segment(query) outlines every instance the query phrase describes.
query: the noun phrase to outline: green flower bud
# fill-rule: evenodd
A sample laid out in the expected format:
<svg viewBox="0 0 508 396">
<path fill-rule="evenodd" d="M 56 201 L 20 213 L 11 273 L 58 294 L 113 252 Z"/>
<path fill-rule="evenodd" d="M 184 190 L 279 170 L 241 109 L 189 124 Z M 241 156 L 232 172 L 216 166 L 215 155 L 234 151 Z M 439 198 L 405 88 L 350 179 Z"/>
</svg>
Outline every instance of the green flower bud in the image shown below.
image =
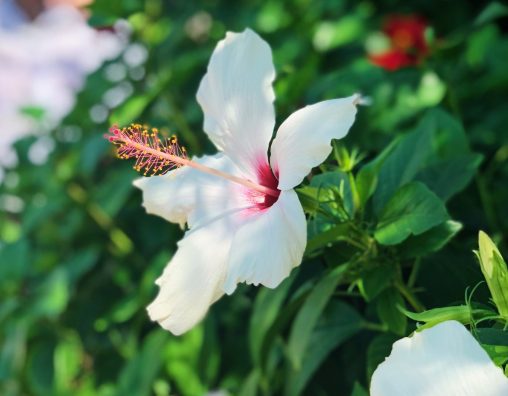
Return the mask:
<svg viewBox="0 0 508 396">
<path fill-rule="evenodd" d="M 481 269 L 491 293 L 492 299 L 496 306 L 499 313 L 504 319 L 508 320 L 508 269 L 506 264 L 498 249 L 486 233 L 479 231 L 479 251 L 476 253 L 480 262 Z"/>
</svg>

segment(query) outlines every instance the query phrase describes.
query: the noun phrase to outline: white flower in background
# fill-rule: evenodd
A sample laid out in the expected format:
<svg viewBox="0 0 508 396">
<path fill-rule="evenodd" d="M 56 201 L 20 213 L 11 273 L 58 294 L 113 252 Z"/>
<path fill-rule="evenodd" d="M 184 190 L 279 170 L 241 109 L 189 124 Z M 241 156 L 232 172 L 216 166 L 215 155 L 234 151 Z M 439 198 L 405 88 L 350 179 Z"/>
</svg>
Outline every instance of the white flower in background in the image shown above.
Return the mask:
<svg viewBox="0 0 508 396">
<path fill-rule="evenodd" d="M 190 329 L 203 318 L 209 307 L 225 293 L 232 294 L 239 282 L 276 288 L 289 274 L 291 269 L 299 265 L 306 245 L 306 218 L 294 189 L 313 168 L 323 162 L 331 151 L 331 140 L 344 137 L 354 121 L 359 96 L 324 101 L 304 108 L 294 113 L 283 122 L 270 146 L 275 123 L 273 82 L 275 74 L 270 47 L 255 33 L 248 29 L 241 33 L 228 33 L 215 49 L 197 94 L 197 99 L 204 112 L 204 129 L 219 151 L 216 155 L 196 158 L 192 161 L 168 159 L 184 166 L 161 176 L 139 179 L 134 184 L 143 191 L 144 205 L 149 213 L 156 214 L 172 222 L 189 225 L 189 230 L 178 244 L 178 250 L 156 283 L 161 287 L 158 296 L 148 308 L 150 318 L 175 334 L 180 334 Z M 129 139 L 119 129 L 110 140 Z"/>
<path fill-rule="evenodd" d="M 24 20 L 12 1 L 2 2 L 0 24 L 0 102 L 0 117 L 2 121 L 2 130 L 0 134 L 0 165 L 11 165 L 15 158 L 10 146 L 14 141 L 30 133 L 37 133 L 55 127 L 74 106 L 76 94 L 82 87 L 88 74 L 94 71 L 106 60 L 118 55 L 124 44 L 118 35 L 110 31 L 98 31 L 88 26 L 81 12 L 71 6 L 57 6 L 49 8 L 43 12 L 33 21 Z M 35 111 L 41 117 L 34 117 L 26 113 L 27 108 Z"/>
<path fill-rule="evenodd" d="M 508 379 L 504 375 L 501 369 L 493 363 L 486 352 L 461 323 L 454 321 L 446 321 L 428 329 L 416 333 L 411 337 L 404 338 L 394 343 L 390 356 L 378 366 L 372 377 L 370 391 L 372 396 L 508 396 Z"/>
</svg>

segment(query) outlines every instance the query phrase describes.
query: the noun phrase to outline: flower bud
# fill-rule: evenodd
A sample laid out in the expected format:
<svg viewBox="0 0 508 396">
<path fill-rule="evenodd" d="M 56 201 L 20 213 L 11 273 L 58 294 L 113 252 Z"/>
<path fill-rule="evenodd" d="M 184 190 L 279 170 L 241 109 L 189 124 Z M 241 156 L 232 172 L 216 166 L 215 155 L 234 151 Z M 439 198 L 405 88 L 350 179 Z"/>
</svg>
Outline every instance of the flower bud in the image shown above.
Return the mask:
<svg viewBox="0 0 508 396">
<path fill-rule="evenodd" d="M 486 233 L 479 231 L 479 251 L 476 253 L 479 259 L 481 269 L 491 293 L 492 299 L 496 306 L 499 313 L 504 319 L 508 320 L 508 269 L 506 264 L 498 249 Z"/>
</svg>

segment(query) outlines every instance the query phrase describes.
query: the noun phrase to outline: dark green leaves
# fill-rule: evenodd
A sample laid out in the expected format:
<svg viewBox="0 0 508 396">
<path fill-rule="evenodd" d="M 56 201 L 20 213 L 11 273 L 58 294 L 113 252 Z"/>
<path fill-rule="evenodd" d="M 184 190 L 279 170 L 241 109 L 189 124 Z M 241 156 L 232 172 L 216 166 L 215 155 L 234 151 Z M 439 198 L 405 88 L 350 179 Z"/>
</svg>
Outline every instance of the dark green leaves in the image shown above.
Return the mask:
<svg viewBox="0 0 508 396">
<path fill-rule="evenodd" d="M 309 339 L 307 350 L 305 357 L 299 368 L 290 367 L 286 384 L 286 396 L 292 396 L 301 394 L 307 383 L 323 361 L 332 351 L 342 343 L 362 329 L 362 318 L 356 311 L 346 304 L 334 299 L 327 307 L 312 333 Z"/>
<path fill-rule="evenodd" d="M 439 225 L 448 219 L 448 215 L 445 207 L 441 200 L 423 184 L 418 182 L 413 182 L 404 186 L 394 194 L 380 213 L 380 218 L 375 233 L 375 237 L 378 242 L 385 245 L 392 245 L 400 243 L 411 235 L 419 235 L 435 226 Z"/>
<path fill-rule="evenodd" d="M 264 342 L 270 329 L 278 315 L 294 279 L 294 275 L 284 281 L 277 289 L 273 290 L 265 288 L 260 290 L 255 301 L 251 318 L 250 329 L 250 350 L 255 364 L 262 365 L 263 360 Z"/>
<path fill-rule="evenodd" d="M 322 312 L 329 300 L 345 270 L 345 266 L 341 266 L 328 274 L 315 286 L 297 316 L 293 324 L 288 343 L 288 353 L 289 359 L 295 370 L 299 370 L 303 363 L 306 350 L 307 350 L 312 332 Z"/>
<path fill-rule="evenodd" d="M 381 321 L 386 324 L 388 329 L 392 332 L 401 336 L 406 334 L 407 318 L 402 313 L 400 309 L 405 306 L 404 299 L 396 289 L 392 287 L 385 290 L 380 294 L 376 301 L 376 306 L 378 315 Z"/>
<path fill-rule="evenodd" d="M 481 160 L 481 156 L 470 151 L 466 136 L 461 125 L 448 114 L 440 110 L 428 111 L 415 130 L 400 138 L 394 147 L 389 147 L 378 176 L 378 186 L 374 195 L 374 209 L 379 214 L 393 194 L 402 186 L 412 181 L 421 181 L 438 196 L 444 200 L 448 199 L 466 186 L 474 174 Z"/>
<path fill-rule="evenodd" d="M 448 220 L 419 235 L 410 237 L 403 242 L 399 247 L 399 253 L 404 258 L 420 257 L 431 253 L 437 251 L 447 244 L 462 228 L 462 224 L 452 220 Z"/>
</svg>

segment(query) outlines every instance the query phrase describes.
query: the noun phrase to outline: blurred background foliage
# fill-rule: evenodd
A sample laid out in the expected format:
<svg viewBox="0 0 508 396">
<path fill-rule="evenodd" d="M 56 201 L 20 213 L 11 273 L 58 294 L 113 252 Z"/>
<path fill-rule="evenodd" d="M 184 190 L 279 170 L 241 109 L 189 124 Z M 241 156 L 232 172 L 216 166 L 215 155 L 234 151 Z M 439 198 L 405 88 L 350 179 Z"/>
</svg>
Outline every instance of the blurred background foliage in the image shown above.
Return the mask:
<svg viewBox="0 0 508 396">
<path fill-rule="evenodd" d="M 36 137 L 25 138 L 16 144 L 20 165 L 7 171 L 0 190 L 0 393 L 4 395 L 202 395 L 216 390 L 235 395 L 365 395 L 372 370 L 388 355 L 393 341 L 412 332 L 416 326 L 397 307 L 413 311 L 464 304 L 464 292 L 484 279 L 474 255 L 478 230 L 486 230 L 506 253 L 508 225 L 508 145 L 506 99 L 508 88 L 507 7 L 486 1 L 339 1 L 335 0 L 241 1 L 98 0 L 90 7 L 92 26 L 109 26 L 122 17 L 132 26 L 131 43 L 122 55 L 90 76 L 73 112 L 46 138 L 55 146 L 44 165 L 31 164 L 28 152 Z M 202 114 L 194 96 L 214 47 L 227 30 L 240 31 L 249 26 L 271 44 L 278 76 L 275 84 L 278 123 L 302 105 L 359 92 L 371 98 L 371 106 L 362 107 L 348 138 L 336 145 L 333 157 L 298 191 L 309 215 L 309 242 L 305 262 L 276 291 L 246 286 L 215 304 L 202 324 L 183 336 L 174 337 L 149 321 L 144 308 L 156 294 L 155 280 L 175 250 L 181 229 L 143 211 L 140 192 L 131 187 L 136 175 L 129 164 L 115 159 L 103 135 L 112 123 L 143 122 L 177 134 L 192 155 L 215 152 L 202 130 Z M 386 18 L 393 14 L 418 14 L 427 20 L 430 53 L 422 64 L 391 72 L 370 63 L 365 49 Z M 488 288 L 482 283 L 473 297 L 490 310 Z M 416 213 L 421 217 L 417 222 L 407 213 Z"/>
</svg>

